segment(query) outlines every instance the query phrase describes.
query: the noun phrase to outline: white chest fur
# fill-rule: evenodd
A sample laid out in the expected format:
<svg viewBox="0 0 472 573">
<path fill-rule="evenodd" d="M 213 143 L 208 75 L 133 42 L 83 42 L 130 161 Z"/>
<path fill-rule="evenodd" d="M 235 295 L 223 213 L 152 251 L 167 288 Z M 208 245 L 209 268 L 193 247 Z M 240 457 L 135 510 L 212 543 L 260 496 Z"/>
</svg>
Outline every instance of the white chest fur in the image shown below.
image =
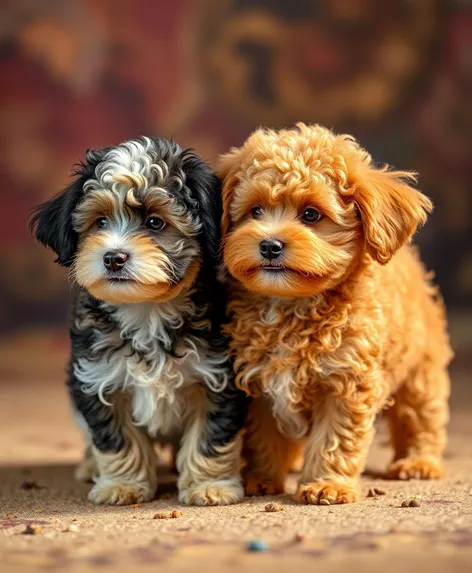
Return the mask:
<svg viewBox="0 0 472 573">
<path fill-rule="evenodd" d="M 295 399 L 294 392 L 296 383 L 294 373 L 290 368 L 285 371 L 274 373 L 269 383 L 264 389 L 264 394 L 270 401 L 272 407 L 272 411 L 276 420 L 279 431 L 284 435 L 293 439 L 299 439 L 305 436 L 308 430 L 308 423 L 302 413 L 300 406 Z"/>
<path fill-rule="evenodd" d="M 297 383 L 295 373 L 290 367 L 282 371 L 274 369 L 267 383 L 263 388 L 263 393 L 269 401 L 280 432 L 288 438 L 299 439 L 305 436 L 308 430 L 308 424 L 301 411 L 300 404 L 297 403 L 294 391 Z M 257 376 L 264 369 L 270 366 L 273 356 L 277 355 L 278 359 L 283 358 L 291 352 L 288 347 L 282 348 L 273 348 L 266 353 L 265 360 L 251 369 L 250 377 Z M 277 323 L 279 318 L 278 308 L 280 300 L 273 298 L 267 306 L 262 316 L 264 325 L 271 326 Z"/>
<path fill-rule="evenodd" d="M 172 334 L 184 324 L 184 313 L 194 310 L 189 299 L 183 299 L 180 304 L 172 303 L 151 304 L 147 303 L 124 305 L 109 309 L 118 328 L 106 333 L 98 330 L 88 356 L 79 359 L 74 367 L 75 374 L 80 381 L 85 392 L 98 395 L 106 403 L 106 394 L 120 390 L 128 391 L 132 397 L 132 413 L 135 424 L 146 427 L 151 434 L 170 432 L 178 421 L 185 415 L 185 405 L 183 400 L 184 388 L 196 383 L 204 383 L 214 391 L 222 391 L 226 385 L 227 378 L 224 366 L 226 354 L 214 352 L 205 340 L 184 332 L 175 343 L 173 353 L 167 350 L 172 347 Z"/>
</svg>

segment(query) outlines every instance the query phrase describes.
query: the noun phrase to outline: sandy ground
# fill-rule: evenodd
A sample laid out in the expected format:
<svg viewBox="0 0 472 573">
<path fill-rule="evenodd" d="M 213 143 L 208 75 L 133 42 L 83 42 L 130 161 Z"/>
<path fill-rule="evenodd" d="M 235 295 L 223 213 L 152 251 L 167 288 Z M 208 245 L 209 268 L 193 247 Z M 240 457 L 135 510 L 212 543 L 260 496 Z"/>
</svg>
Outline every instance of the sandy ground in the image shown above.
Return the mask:
<svg viewBox="0 0 472 573">
<path fill-rule="evenodd" d="M 340 571 L 361 567 L 366 571 L 415 570 L 472 571 L 472 390 L 466 368 L 456 369 L 454 376 L 453 411 L 447 456 L 448 478 L 434 482 L 404 482 L 384 481 L 380 475 L 391 455 L 381 423 L 362 484 L 365 492 L 374 486 L 386 493 L 349 506 L 296 506 L 288 494 L 274 498 L 251 498 L 236 506 L 209 508 L 180 507 L 175 495 L 175 479 L 165 467 L 161 469 L 161 484 L 156 501 L 137 507 L 96 507 L 87 502 L 88 486 L 73 481 L 73 466 L 82 453 L 80 436 L 71 419 L 63 385 L 56 382 L 0 384 L 0 568 L 2 572 L 47 570 L 121 572 L 163 569 L 170 571 L 272 571 Z M 155 513 L 179 508 L 184 514 L 179 519 L 153 520 Z M 266 540 L 269 549 L 260 553 L 249 553 L 246 545 L 253 540 Z M 401 508 L 401 501 L 419 495 L 422 505 L 412 508 Z M 263 506 L 273 500 L 285 507 L 280 513 L 266 513 Z M 22 534 L 28 524 L 40 525 L 42 531 L 36 535 Z M 286 486 L 289 492 L 294 490 L 297 476 L 292 476 Z M 78 527 L 76 532 L 65 531 L 72 523 Z"/>
</svg>

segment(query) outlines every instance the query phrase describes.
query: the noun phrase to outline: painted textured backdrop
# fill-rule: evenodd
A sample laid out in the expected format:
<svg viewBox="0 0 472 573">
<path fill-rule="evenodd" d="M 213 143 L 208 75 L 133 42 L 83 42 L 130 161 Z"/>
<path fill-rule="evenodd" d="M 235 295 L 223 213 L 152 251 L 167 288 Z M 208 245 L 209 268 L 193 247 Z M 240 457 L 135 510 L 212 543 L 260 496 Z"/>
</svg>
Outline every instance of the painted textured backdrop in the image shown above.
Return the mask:
<svg viewBox="0 0 472 573">
<path fill-rule="evenodd" d="M 0 337 L 11 341 L 20 331 L 24 341 L 33 336 L 36 347 L 53 332 L 62 332 L 66 315 L 68 288 L 65 273 L 52 264 L 52 256 L 32 241 L 25 223 L 30 207 L 58 191 L 67 182 L 72 164 L 82 157 L 85 148 L 110 145 L 140 134 L 173 135 L 185 146 L 192 146 L 213 162 L 218 153 L 240 143 L 256 125 L 284 126 L 299 120 L 324 123 L 337 129 L 354 133 L 379 161 L 387 161 L 399 168 L 419 170 L 421 188 L 435 200 L 436 212 L 418 238 L 428 264 L 435 269 L 450 308 L 472 305 L 472 1 L 443 2 L 427 0 L 170 0 L 3 0 L 0 10 L 0 168 L 1 172 L 0 279 Z"/>
</svg>

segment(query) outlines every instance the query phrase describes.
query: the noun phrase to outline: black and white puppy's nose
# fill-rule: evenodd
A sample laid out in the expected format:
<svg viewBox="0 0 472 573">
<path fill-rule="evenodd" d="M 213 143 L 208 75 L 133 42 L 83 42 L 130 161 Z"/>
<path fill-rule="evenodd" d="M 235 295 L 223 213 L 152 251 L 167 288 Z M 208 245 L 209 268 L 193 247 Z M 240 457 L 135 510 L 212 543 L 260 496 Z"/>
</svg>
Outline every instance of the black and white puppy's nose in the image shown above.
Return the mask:
<svg viewBox="0 0 472 573">
<path fill-rule="evenodd" d="M 260 252 L 262 256 L 266 259 L 272 260 L 273 259 L 277 259 L 282 253 L 284 247 L 284 243 L 278 240 L 274 239 L 265 240 L 261 241 L 260 246 Z"/>
<path fill-rule="evenodd" d="M 107 270 L 117 271 L 122 269 L 126 262 L 128 258 L 128 254 L 123 252 L 115 251 L 110 251 L 104 254 L 103 259 L 104 265 Z"/>
</svg>

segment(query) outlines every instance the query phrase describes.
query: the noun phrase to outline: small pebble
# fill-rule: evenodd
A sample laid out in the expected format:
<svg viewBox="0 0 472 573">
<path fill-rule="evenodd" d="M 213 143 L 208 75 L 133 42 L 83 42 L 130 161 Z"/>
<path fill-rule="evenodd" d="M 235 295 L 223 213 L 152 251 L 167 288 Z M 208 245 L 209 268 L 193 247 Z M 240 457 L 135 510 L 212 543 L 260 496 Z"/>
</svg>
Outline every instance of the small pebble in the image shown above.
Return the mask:
<svg viewBox="0 0 472 573">
<path fill-rule="evenodd" d="M 247 547 L 247 550 L 251 552 L 261 552 L 266 551 L 270 548 L 267 542 L 263 540 L 254 540 L 249 543 Z"/>
<path fill-rule="evenodd" d="M 130 508 L 136 508 L 141 507 L 142 504 L 138 503 L 133 504 L 129 505 Z"/>
<path fill-rule="evenodd" d="M 70 532 L 75 533 L 79 531 L 79 529 L 77 525 L 75 524 L 71 524 L 67 525 L 65 530 L 66 532 Z"/>
<path fill-rule="evenodd" d="M 321 499 L 319 503 L 321 505 L 330 505 L 330 504 L 329 500 L 325 499 Z"/>
<path fill-rule="evenodd" d="M 298 543 L 302 543 L 306 541 L 307 537 L 304 535 L 298 533 L 298 534 L 295 535 L 294 541 Z"/>
<path fill-rule="evenodd" d="M 156 513 L 153 517 L 153 519 L 169 519 L 171 518 L 171 514 L 167 512 L 159 512 L 161 513 Z"/>
<path fill-rule="evenodd" d="M 153 517 L 153 519 L 174 519 L 179 518 L 183 516 L 183 512 L 179 510 L 174 510 L 171 512 L 164 512 L 156 513 Z"/>
<path fill-rule="evenodd" d="M 19 515 L 15 513 L 7 513 L 4 515 L 4 519 L 15 519 L 19 517 Z"/>
<path fill-rule="evenodd" d="M 42 528 L 38 525 L 34 525 L 28 524 L 22 533 L 24 534 L 31 535 L 37 535 L 42 533 Z"/>
<path fill-rule="evenodd" d="M 249 519 L 249 515 L 245 514 L 240 517 L 243 519 Z"/>
<path fill-rule="evenodd" d="M 405 508 L 406 507 L 418 507 L 422 504 L 420 504 L 420 500 L 416 498 L 413 498 L 409 500 L 405 500 L 401 503 L 401 507 Z"/>
<path fill-rule="evenodd" d="M 284 510 L 284 507 L 278 504 L 274 503 L 269 503 L 264 507 L 265 512 L 279 512 Z"/>
<path fill-rule="evenodd" d="M 372 497 L 374 498 L 378 496 L 385 495 L 386 492 L 384 490 L 377 488 L 373 487 L 375 488 L 369 488 L 367 495 L 367 497 Z"/>
</svg>

